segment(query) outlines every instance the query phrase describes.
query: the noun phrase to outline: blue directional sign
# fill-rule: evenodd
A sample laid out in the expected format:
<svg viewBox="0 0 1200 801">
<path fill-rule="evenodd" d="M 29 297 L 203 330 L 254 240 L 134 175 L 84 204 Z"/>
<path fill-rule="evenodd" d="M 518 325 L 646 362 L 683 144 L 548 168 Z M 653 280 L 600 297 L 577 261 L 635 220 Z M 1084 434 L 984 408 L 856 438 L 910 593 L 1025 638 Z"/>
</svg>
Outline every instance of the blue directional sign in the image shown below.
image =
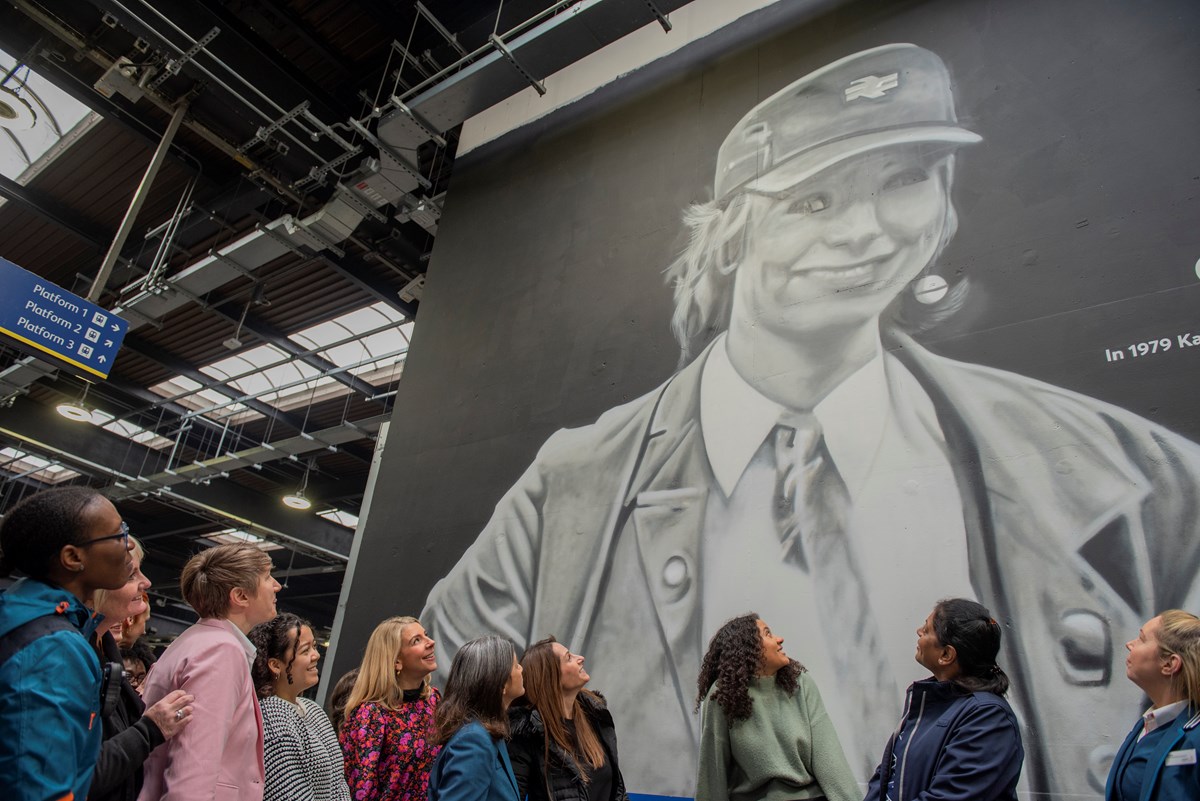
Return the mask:
<svg viewBox="0 0 1200 801">
<path fill-rule="evenodd" d="M 78 369 L 101 378 L 107 378 L 128 328 L 128 323 L 111 312 L 71 293 L 0 257 L 0 333 L 16 340 L 19 346 L 48 354 Z"/>
</svg>

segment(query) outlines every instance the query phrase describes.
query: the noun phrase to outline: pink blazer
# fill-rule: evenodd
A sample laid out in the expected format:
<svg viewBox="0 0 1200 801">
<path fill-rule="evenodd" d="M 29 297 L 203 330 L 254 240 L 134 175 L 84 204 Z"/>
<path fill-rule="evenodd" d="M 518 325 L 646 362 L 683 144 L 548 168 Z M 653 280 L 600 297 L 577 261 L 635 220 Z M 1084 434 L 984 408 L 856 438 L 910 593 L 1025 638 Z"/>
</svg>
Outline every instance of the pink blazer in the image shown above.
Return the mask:
<svg viewBox="0 0 1200 801">
<path fill-rule="evenodd" d="M 172 739 L 153 751 L 144 766 L 144 783 L 138 801 L 262 801 L 264 789 L 263 730 L 261 714 L 252 683 L 246 651 L 226 620 L 205 618 L 189 628 L 173 642 L 147 674 L 143 697 L 148 707 L 175 689 L 183 689 L 195 696 L 193 721 Z"/>
</svg>

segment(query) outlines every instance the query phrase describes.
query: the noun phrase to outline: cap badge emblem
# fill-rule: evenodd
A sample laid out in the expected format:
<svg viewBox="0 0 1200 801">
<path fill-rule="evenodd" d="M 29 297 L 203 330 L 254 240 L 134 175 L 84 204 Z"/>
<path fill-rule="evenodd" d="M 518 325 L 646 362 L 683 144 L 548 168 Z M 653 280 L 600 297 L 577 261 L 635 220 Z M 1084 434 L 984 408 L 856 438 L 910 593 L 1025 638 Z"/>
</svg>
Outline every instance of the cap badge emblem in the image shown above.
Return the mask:
<svg viewBox="0 0 1200 801">
<path fill-rule="evenodd" d="M 869 75 L 851 82 L 844 91 L 845 99 L 847 103 L 859 98 L 877 99 L 882 97 L 889 91 L 898 86 L 898 73 L 894 72 L 883 76 Z"/>
</svg>

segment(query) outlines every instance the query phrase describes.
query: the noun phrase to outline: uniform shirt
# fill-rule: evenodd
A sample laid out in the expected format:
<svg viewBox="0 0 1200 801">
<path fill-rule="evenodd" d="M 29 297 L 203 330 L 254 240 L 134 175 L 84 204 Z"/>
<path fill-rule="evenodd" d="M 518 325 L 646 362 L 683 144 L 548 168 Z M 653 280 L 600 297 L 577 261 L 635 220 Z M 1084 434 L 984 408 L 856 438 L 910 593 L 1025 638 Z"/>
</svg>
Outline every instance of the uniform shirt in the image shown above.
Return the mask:
<svg viewBox="0 0 1200 801">
<path fill-rule="evenodd" d="M 847 488 L 852 506 L 848 533 L 856 549 L 888 666 L 896 678 L 894 718 L 899 720 L 903 687 L 919 668 L 914 663 L 915 630 L 936 601 L 945 597 L 976 597 L 969 578 L 964 520 L 957 485 L 930 399 L 910 372 L 878 345 L 874 357 L 824 398 L 812 411 L 822 428 L 829 453 Z M 707 500 L 703 541 L 703 633 L 707 638 L 726 620 L 753 608 L 782 637 L 790 655 L 807 666 L 818 685 L 826 688 L 825 702 L 858 777 L 864 779 L 877 760 L 877 749 L 890 732 L 861 732 L 841 699 L 855 688 L 841 686 L 827 649 L 818 646 L 826 640 L 808 574 L 794 564 L 782 561 L 778 529 L 772 511 L 776 480 L 772 432 L 785 408 L 759 393 L 739 375 L 727 356 L 724 336 L 712 348 L 703 369 L 700 392 L 701 431 L 714 479 Z M 930 572 L 931 554 L 936 554 L 937 575 Z"/>
</svg>

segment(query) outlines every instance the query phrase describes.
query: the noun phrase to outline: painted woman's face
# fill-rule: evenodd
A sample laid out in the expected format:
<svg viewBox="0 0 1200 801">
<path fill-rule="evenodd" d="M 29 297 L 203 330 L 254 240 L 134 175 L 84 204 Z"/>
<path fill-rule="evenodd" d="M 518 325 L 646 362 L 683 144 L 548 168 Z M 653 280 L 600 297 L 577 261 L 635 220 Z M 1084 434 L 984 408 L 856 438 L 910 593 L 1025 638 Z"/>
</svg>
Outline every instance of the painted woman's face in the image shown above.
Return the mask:
<svg viewBox="0 0 1200 801">
<path fill-rule="evenodd" d="M 777 196 L 752 198 L 753 208 L 742 259 L 735 278 L 733 314 L 736 320 L 792 333 L 818 333 L 831 327 L 856 327 L 874 320 L 932 260 L 945 234 L 954 232 L 945 168 L 950 156 L 934 159 L 911 148 L 894 147 L 844 161 Z"/>
</svg>

